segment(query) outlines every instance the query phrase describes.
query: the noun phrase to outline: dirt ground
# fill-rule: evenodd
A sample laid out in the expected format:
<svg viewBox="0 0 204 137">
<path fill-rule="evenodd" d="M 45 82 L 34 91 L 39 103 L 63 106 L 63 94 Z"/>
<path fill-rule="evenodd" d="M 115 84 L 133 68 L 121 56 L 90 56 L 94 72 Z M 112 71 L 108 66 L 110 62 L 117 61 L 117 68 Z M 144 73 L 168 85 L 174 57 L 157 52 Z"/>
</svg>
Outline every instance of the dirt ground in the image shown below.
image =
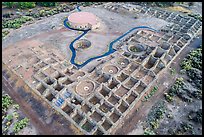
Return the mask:
<svg viewBox="0 0 204 137">
<path fill-rule="evenodd" d="M 106 52 L 108 48 L 109 43 L 117 38 L 122 34 L 126 32 L 132 28 L 138 26 L 147 26 L 151 27 L 155 29 L 159 29 L 169 23 L 163 20 L 152 17 L 142 17 L 135 19 L 129 14 L 120 16 L 121 14 L 109 11 L 103 8 L 97 7 L 98 8 L 87 7 L 83 7 L 81 10 L 94 13 L 98 17 L 100 18 L 101 22 L 101 26 L 100 32 L 92 31 L 85 35 L 84 38 L 88 38 L 91 41 L 92 45 L 89 49 L 85 50 L 82 52 L 77 53 L 76 62 L 84 62 L 89 58 L 95 56 L 100 55 Z M 33 39 L 38 40 L 42 42 L 46 45 L 52 45 L 49 47 L 55 47 L 59 49 L 68 60 L 71 58 L 71 52 L 69 48 L 69 44 L 78 36 L 81 35 L 79 32 L 70 30 L 64 27 L 63 22 L 66 17 L 70 15 L 73 11 L 71 12 L 60 13 L 49 17 L 44 18 L 41 20 L 33 21 L 32 24 L 23 25 L 22 27 L 16 30 L 11 31 L 5 39 L 3 39 L 2 46 L 3 48 L 14 45 L 12 43 L 22 42 L 26 40 Z"/>
</svg>

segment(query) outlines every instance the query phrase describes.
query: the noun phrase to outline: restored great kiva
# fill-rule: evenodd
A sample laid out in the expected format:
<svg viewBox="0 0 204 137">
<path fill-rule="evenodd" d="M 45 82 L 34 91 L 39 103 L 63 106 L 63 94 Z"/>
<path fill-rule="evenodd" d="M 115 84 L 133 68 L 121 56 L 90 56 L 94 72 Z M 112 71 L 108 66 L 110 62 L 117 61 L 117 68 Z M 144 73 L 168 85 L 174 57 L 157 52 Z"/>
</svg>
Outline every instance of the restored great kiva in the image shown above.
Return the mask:
<svg viewBox="0 0 204 137">
<path fill-rule="evenodd" d="M 99 21 L 95 15 L 89 12 L 74 12 L 76 13 L 72 13 L 68 18 L 68 22 L 70 26 L 71 27 L 75 29 L 84 30 L 92 29 L 96 29 L 98 28 L 100 24 Z"/>
</svg>

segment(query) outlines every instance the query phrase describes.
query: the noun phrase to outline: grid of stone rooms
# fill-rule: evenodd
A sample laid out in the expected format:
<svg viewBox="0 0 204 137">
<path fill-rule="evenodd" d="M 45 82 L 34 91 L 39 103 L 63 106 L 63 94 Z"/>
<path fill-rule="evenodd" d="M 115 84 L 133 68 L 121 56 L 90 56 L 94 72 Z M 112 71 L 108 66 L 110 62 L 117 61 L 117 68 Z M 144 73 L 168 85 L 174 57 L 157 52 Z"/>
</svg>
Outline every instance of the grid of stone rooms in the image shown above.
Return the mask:
<svg viewBox="0 0 204 137">
<path fill-rule="evenodd" d="M 87 134 L 108 134 L 121 120 L 137 102 L 140 96 L 142 96 L 151 84 L 157 77 L 160 71 L 166 67 L 169 63 L 188 42 L 189 41 L 182 41 L 183 38 L 178 36 L 171 37 L 172 42 L 179 43 L 172 45 L 169 38 L 168 40 L 164 39 L 165 33 L 159 37 L 158 35 L 148 31 L 142 30 L 136 32 L 124 40 L 123 44 L 117 45 L 118 53 L 112 54 L 113 58 L 100 65 L 94 70 L 91 72 L 84 72 L 81 70 L 77 70 L 72 64 L 69 68 L 63 67 L 57 67 L 59 64 L 52 66 L 49 65 L 33 77 L 40 83 L 36 87 L 39 92 L 48 100 L 57 106 L 61 108 L 63 114 L 73 121 L 75 125 L 83 130 Z M 146 45 L 146 49 L 142 55 L 136 55 L 126 49 L 119 48 L 124 46 L 128 47 L 129 43 L 134 45 L 140 43 Z M 81 87 L 80 89 L 80 84 L 84 87 L 88 86 L 90 90 L 87 95 L 81 92 L 88 92 Z M 147 40 L 153 41 L 153 45 L 158 44 L 157 46 L 153 46 Z M 140 38 L 146 38 L 146 41 Z M 150 44 L 148 45 L 144 43 L 146 42 Z"/>
<path fill-rule="evenodd" d="M 165 69 L 168 65 L 191 40 L 201 27 L 201 23 L 199 21 L 195 21 L 191 18 L 187 21 L 179 15 L 169 14 L 166 12 L 147 8 L 149 9 L 141 9 L 140 12 L 150 14 L 162 19 L 173 21 L 181 26 L 178 31 L 175 24 L 167 26 L 158 33 L 145 30 L 136 31 L 125 38 L 122 42 L 115 45 L 117 52 L 111 55 L 111 59 L 99 65 L 93 70 L 89 72 L 85 72 L 76 68 L 75 66 L 71 65 L 62 57 L 53 50 L 43 49 L 48 51 L 44 54 L 41 47 L 30 48 L 26 51 L 30 58 L 26 58 L 25 62 L 19 65 L 19 62 L 10 64 L 11 60 L 15 59 L 16 56 L 21 56 L 23 50 L 19 50 L 15 55 L 11 55 L 9 59 L 5 63 L 9 66 L 19 75 L 25 76 L 26 70 L 32 67 L 33 75 L 28 79 L 24 78 L 37 94 L 39 94 L 52 105 L 77 127 L 86 134 L 110 134 L 114 128 L 117 126 L 140 99 L 140 98 L 157 78 L 161 71 Z M 139 45 L 146 49 L 137 54 L 129 50 L 132 45 Z M 181 30 L 185 29 L 185 33 Z M 107 57 L 102 60 L 106 60 Z M 187 29 L 188 35 L 186 32 Z"/>
<path fill-rule="evenodd" d="M 130 12 L 140 15 L 146 15 L 155 17 L 161 19 L 165 20 L 165 21 L 173 23 L 172 25 L 168 25 L 163 28 L 162 31 L 167 32 L 178 35 L 187 39 L 193 38 L 201 28 L 202 24 L 202 22 L 201 21 L 188 16 L 179 14 L 174 12 L 167 11 L 163 9 L 159 9 L 151 7 L 142 7 L 138 5 L 131 9 L 132 8 L 125 8 L 123 4 L 117 3 L 113 3 L 115 4 L 104 5 L 104 8 L 114 12 L 117 12 L 122 9 L 123 10 L 127 10 L 125 11 L 132 13 Z"/>
</svg>

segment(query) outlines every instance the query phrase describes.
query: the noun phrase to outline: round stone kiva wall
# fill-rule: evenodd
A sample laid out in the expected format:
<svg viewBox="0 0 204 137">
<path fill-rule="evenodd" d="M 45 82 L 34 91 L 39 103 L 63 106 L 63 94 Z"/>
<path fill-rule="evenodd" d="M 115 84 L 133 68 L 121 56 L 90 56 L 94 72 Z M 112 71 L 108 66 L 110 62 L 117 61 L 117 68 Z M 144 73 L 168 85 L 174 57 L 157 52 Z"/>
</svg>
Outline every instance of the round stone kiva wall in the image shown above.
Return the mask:
<svg viewBox="0 0 204 137">
<path fill-rule="evenodd" d="M 103 70 L 103 72 L 111 74 L 116 74 L 118 72 L 118 68 L 116 66 L 112 65 L 107 65 L 109 66 L 104 66 L 102 70 Z"/>
<path fill-rule="evenodd" d="M 140 55 L 144 54 L 147 49 L 147 46 L 145 45 L 139 44 L 135 44 L 133 45 L 129 45 L 128 48 L 129 51 L 134 54 Z"/>
<path fill-rule="evenodd" d="M 76 50 L 81 50 L 89 48 L 91 46 L 91 42 L 89 40 L 85 39 L 81 39 L 77 41 L 75 41 L 77 42 L 73 44 L 75 45 L 73 45 Z"/>
<path fill-rule="evenodd" d="M 93 13 L 87 12 L 74 12 L 76 13 L 72 13 L 68 18 L 68 21 L 71 27 L 75 29 L 79 29 L 83 30 L 92 29 L 99 27 L 99 22 L 97 18 Z"/>
<path fill-rule="evenodd" d="M 86 81 L 81 81 L 76 87 L 76 91 L 79 95 L 84 96 L 86 96 L 90 94 L 94 91 L 94 83 L 92 81 L 88 80 Z"/>
<path fill-rule="evenodd" d="M 129 63 L 128 59 L 124 58 L 120 58 L 118 59 L 117 60 L 117 64 L 122 67 L 126 67 L 130 62 Z"/>
</svg>

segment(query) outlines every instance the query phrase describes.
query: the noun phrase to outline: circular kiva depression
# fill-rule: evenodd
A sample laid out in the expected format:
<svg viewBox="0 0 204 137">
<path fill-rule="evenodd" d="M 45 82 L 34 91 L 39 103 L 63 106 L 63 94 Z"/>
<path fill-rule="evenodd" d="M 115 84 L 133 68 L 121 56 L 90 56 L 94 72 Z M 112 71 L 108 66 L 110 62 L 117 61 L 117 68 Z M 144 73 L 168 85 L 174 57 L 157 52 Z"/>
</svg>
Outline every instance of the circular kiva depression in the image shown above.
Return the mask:
<svg viewBox="0 0 204 137">
<path fill-rule="evenodd" d="M 76 91 L 79 95 L 84 96 L 86 96 L 90 94 L 94 91 L 94 83 L 92 81 L 88 80 L 86 81 L 81 81 L 76 87 Z"/>
<path fill-rule="evenodd" d="M 94 13 L 86 12 L 74 12 L 76 13 L 72 13 L 68 18 L 68 22 L 70 26 L 71 27 L 75 29 L 83 30 L 94 29 L 98 28 L 100 24 L 99 21 L 98 17 L 93 14 Z"/>
<path fill-rule="evenodd" d="M 75 43 L 74 44 L 74 48 L 77 50 L 81 51 L 81 50 L 89 48 L 91 46 L 91 42 L 89 40 L 85 39 L 81 39 L 79 40 Z"/>
<path fill-rule="evenodd" d="M 125 58 L 120 58 L 118 59 L 117 60 L 117 64 L 118 64 L 123 67 L 125 67 L 129 64 L 129 60 Z"/>
<path fill-rule="evenodd" d="M 118 72 L 118 68 L 116 66 L 112 65 L 107 65 L 109 66 L 104 66 L 102 70 L 103 70 L 103 72 L 111 74 L 116 74 Z"/>
<path fill-rule="evenodd" d="M 147 48 L 147 46 L 145 45 L 139 44 L 135 44 L 137 45 L 129 45 L 128 48 L 129 51 L 134 54 L 143 54 Z"/>
</svg>

